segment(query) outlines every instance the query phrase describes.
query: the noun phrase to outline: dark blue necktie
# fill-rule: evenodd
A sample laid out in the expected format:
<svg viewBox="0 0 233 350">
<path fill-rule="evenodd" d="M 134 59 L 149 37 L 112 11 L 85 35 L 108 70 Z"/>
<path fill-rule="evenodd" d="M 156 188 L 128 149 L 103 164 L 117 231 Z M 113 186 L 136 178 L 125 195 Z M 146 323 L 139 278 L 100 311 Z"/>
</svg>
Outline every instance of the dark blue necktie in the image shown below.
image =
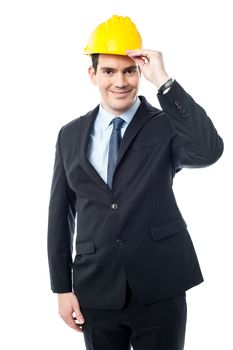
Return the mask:
<svg viewBox="0 0 233 350">
<path fill-rule="evenodd" d="M 121 128 L 124 122 L 124 120 L 119 117 L 115 117 L 112 121 L 111 123 L 113 123 L 113 128 L 112 133 L 110 138 L 109 149 L 108 160 L 107 179 L 107 183 L 110 189 L 112 188 L 112 184 L 113 176 L 117 160 L 119 147 L 121 142 Z"/>
</svg>

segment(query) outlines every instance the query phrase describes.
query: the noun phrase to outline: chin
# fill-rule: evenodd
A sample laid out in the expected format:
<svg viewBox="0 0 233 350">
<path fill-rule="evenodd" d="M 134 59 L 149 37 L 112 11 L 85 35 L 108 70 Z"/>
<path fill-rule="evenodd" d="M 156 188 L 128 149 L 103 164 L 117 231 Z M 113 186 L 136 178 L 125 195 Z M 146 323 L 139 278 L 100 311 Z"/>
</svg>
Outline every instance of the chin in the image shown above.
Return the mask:
<svg viewBox="0 0 233 350">
<path fill-rule="evenodd" d="M 125 102 L 113 104 L 112 107 L 113 110 L 121 112 L 124 112 L 130 108 L 133 102 L 132 100 L 131 102 L 125 103 Z"/>
<path fill-rule="evenodd" d="M 119 108 L 128 108 L 134 103 L 135 99 L 135 97 L 130 97 L 132 98 L 119 98 L 114 100 L 112 104 L 112 105 L 118 107 L 119 105 Z"/>
</svg>

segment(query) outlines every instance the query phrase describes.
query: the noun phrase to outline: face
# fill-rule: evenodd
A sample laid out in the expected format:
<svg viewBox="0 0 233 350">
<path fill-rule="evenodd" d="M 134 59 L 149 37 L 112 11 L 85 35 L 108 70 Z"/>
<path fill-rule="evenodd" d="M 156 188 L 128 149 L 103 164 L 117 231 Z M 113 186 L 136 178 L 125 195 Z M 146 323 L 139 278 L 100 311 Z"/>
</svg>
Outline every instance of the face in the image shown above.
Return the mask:
<svg viewBox="0 0 233 350">
<path fill-rule="evenodd" d="M 99 89 L 101 97 L 101 102 L 105 110 L 115 115 L 120 115 L 129 109 L 135 101 L 139 87 L 140 79 L 140 73 L 138 67 L 132 59 L 127 56 L 119 55 L 114 55 L 100 54 L 96 74 L 92 66 L 89 69 L 89 73 L 91 80 Z"/>
</svg>

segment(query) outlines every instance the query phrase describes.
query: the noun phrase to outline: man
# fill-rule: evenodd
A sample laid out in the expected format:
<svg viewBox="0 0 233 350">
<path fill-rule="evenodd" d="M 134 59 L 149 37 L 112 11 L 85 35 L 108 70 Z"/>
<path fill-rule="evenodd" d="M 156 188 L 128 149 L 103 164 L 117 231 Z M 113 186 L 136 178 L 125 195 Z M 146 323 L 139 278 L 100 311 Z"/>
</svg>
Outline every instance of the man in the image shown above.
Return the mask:
<svg viewBox="0 0 233 350">
<path fill-rule="evenodd" d="M 207 114 L 182 87 L 178 82 L 166 73 L 161 52 L 142 49 L 141 37 L 135 26 L 128 17 L 113 16 L 95 29 L 84 52 L 92 57 L 92 65 L 89 69 L 90 79 L 100 90 L 101 104 L 91 111 L 62 127 L 58 136 L 49 210 L 48 237 L 48 253 L 52 292 L 58 293 L 59 314 L 69 326 L 83 333 L 87 350 L 127 350 L 132 345 L 134 350 L 182 350 L 184 345 L 187 309 L 185 291 L 202 282 L 203 278 L 195 251 L 185 222 L 179 210 L 172 189 L 173 176 L 183 168 L 206 167 L 217 161 L 223 152 L 223 142 Z M 144 97 L 138 95 L 141 74 L 159 90 L 157 94 L 162 110 L 152 107 Z M 73 262 L 72 251 L 76 212 L 77 222 L 76 254 Z"/>
</svg>

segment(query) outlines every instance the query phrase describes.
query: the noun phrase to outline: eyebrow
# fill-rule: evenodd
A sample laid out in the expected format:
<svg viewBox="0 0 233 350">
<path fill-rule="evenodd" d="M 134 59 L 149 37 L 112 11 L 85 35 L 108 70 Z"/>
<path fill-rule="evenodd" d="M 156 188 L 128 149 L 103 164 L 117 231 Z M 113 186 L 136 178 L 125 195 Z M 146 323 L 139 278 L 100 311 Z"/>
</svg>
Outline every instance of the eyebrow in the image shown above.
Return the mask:
<svg viewBox="0 0 233 350">
<path fill-rule="evenodd" d="M 137 69 L 137 66 L 136 65 L 133 65 L 129 66 L 125 68 L 122 70 L 123 72 L 128 70 L 131 69 Z M 103 67 L 102 66 L 101 71 L 107 70 L 114 71 L 118 70 L 110 67 Z"/>
</svg>

